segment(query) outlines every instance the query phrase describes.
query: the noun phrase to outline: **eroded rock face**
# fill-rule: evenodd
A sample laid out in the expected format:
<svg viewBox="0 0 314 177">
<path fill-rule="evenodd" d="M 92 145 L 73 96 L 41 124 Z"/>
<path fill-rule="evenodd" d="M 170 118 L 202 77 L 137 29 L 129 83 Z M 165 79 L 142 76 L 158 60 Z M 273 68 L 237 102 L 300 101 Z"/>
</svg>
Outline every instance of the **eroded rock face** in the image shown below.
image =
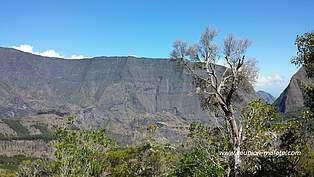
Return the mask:
<svg viewBox="0 0 314 177">
<path fill-rule="evenodd" d="M 302 67 L 295 73 L 291 79 L 289 84 L 287 87 L 281 94 L 275 102 L 274 104 L 277 106 L 279 111 L 283 113 L 289 113 L 293 114 L 296 113 L 301 110 L 304 106 L 304 98 L 302 88 L 302 84 L 310 84 L 314 83 L 314 79 L 306 77 L 306 73 L 303 67 Z"/>
<path fill-rule="evenodd" d="M 38 56 L 6 48 L 0 48 L 0 116 L 4 118 L 21 118 L 39 114 L 52 113 L 62 116 L 69 114 L 77 115 L 77 125 L 82 128 L 91 128 L 106 127 L 113 136 L 120 138 L 127 142 L 134 138 L 136 133 L 141 134 L 139 128 L 151 123 L 159 122 L 161 135 L 175 142 L 184 132 L 183 127 L 192 122 L 209 122 L 208 114 L 201 110 L 199 98 L 195 93 L 195 88 L 191 81 L 191 77 L 183 70 L 178 67 L 176 62 L 164 59 L 154 59 L 127 57 L 101 57 L 79 60 L 68 60 Z M 253 88 L 240 92 L 239 104 L 243 104 L 255 96 Z"/>
</svg>

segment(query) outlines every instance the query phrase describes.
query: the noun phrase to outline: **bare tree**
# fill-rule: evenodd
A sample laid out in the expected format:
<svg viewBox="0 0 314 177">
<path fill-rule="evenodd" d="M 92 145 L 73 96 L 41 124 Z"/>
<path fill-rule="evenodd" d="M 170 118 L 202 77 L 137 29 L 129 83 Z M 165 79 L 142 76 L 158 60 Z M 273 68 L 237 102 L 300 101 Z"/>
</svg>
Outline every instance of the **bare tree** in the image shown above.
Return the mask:
<svg viewBox="0 0 314 177">
<path fill-rule="evenodd" d="M 250 42 L 246 39 L 236 39 L 233 35 L 229 35 L 225 38 L 224 43 L 223 53 L 226 66 L 223 72 L 219 73 L 216 64 L 219 58 L 219 47 L 212 41 L 218 32 L 216 29 L 210 28 L 206 28 L 202 34 L 199 42 L 193 45 L 189 45 L 185 42 L 179 41 L 180 40 L 174 42 L 171 57 L 181 62 L 193 77 L 197 84 L 197 90 L 202 96 L 206 100 L 207 104 L 217 104 L 224 115 L 227 126 L 226 130 L 232 142 L 234 153 L 234 168 L 235 176 L 240 176 L 240 166 L 241 162 L 240 153 L 240 148 L 242 136 L 242 128 L 240 120 L 236 118 L 235 109 L 233 108 L 234 96 L 239 87 L 246 87 L 248 82 L 254 82 L 257 76 L 257 71 L 255 67 L 256 60 L 249 60 L 245 57 L 245 53 L 250 44 Z"/>
</svg>

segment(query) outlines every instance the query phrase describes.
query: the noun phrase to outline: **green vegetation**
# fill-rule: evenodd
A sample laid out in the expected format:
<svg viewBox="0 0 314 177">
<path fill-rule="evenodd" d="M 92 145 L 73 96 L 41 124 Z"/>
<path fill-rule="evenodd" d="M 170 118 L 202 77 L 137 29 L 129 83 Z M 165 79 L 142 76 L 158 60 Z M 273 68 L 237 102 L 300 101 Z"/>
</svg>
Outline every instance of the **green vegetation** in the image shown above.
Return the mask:
<svg viewBox="0 0 314 177">
<path fill-rule="evenodd" d="M 30 132 L 29 132 L 27 128 L 26 128 L 21 124 L 19 120 L 13 119 L 3 119 L 1 120 L 5 123 L 12 129 L 16 132 L 18 137 L 21 137 L 28 136 Z"/>
<path fill-rule="evenodd" d="M 231 146 L 230 142 L 227 137 L 224 136 L 219 128 L 211 128 L 199 123 L 192 123 L 189 129 L 189 133 L 188 138 L 183 147 L 180 151 L 182 150 L 179 161 L 175 165 L 172 171 L 170 176 L 176 177 L 187 176 L 224 176 L 229 173 L 228 170 L 230 167 L 228 163 L 224 160 L 225 157 L 219 155 L 219 152 L 227 151 L 230 150 Z"/>
<path fill-rule="evenodd" d="M 68 124 L 63 127 L 58 128 L 56 132 L 55 153 L 55 160 L 39 160 L 25 163 L 20 168 L 18 172 L 19 176 L 33 176 L 45 174 L 49 176 L 73 176 L 77 177 L 82 176 L 99 176 L 107 174 L 111 176 L 165 176 L 170 170 L 171 164 L 176 158 L 174 148 L 167 144 L 160 144 L 152 139 L 153 135 L 148 137 L 146 141 L 142 144 L 125 147 L 118 146 L 115 141 L 108 138 L 105 133 L 104 129 L 92 130 L 78 130 L 72 125 L 73 121 L 73 117 L 69 117 Z M 147 129 L 149 135 L 156 131 L 157 126 L 150 125 Z"/>
<path fill-rule="evenodd" d="M 18 172 L 18 176 L 73 176 L 77 177 L 84 176 L 111 176 L 115 177 L 126 176 L 135 177 L 139 176 L 148 177 L 155 176 L 180 177 L 195 176 L 193 177 L 214 176 L 222 177 L 234 175 L 232 158 L 221 153 L 232 151 L 232 142 L 226 131 L 223 127 L 209 127 L 200 123 L 194 123 L 190 126 L 187 140 L 180 146 L 167 143 L 160 143 L 156 134 L 158 127 L 151 123 L 145 130 L 147 135 L 144 141 L 127 147 L 120 146 L 113 140 L 107 137 L 104 129 L 92 130 L 80 130 L 73 126 L 74 117 L 70 116 L 67 124 L 58 128 L 56 132 L 56 140 L 54 144 L 55 149 L 54 160 L 42 159 L 25 161 L 20 167 Z M 314 172 L 312 168 L 314 156 L 313 149 L 307 144 L 306 136 L 302 131 L 309 124 L 298 120 L 283 121 L 276 111 L 274 107 L 265 103 L 260 100 L 254 100 L 245 107 L 242 112 L 242 118 L 244 127 L 243 132 L 243 143 L 241 144 L 243 151 L 287 151 L 300 152 L 302 153 L 294 156 L 261 155 L 253 156 L 242 155 L 243 160 L 241 163 L 241 176 L 249 176 L 253 177 L 268 176 L 311 176 Z"/>
<path fill-rule="evenodd" d="M 300 161 L 297 169 L 298 171 L 302 170 L 304 176 L 306 175 L 310 176 L 314 176 L 313 168 L 314 166 L 314 152 L 313 148 L 314 144 L 313 140 L 314 134 L 313 136 L 314 128 L 314 83 L 309 83 L 307 84 L 303 83 L 303 93 L 305 109 L 300 116 L 300 120 L 301 124 L 299 130 L 293 130 L 289 132 L 288 136 L 284 137 L 290 142 L 294 143 L 295 142 L 300 142 L 302 146 L 299 147 L 304 155 L 298 160 Z M 310 32 L 302 35 L 298 35 L 295 43 L 297 47 L 298 51 L 296 56 L 292 59 L 292 64 L 300 65 L 304 67 L 308 78 L 314 78 L 314 32 Z M 286 144 L 285 146 L 288 148 L 295 148 L 295 144 Z"/>
<path fill-rule="evenodd" d="M 298 51 L 296 56 L 292 58 L 291 62 L 296 65 L 305 67 L 308 77 L 313 77 L 314 71 L 314 32 L 309 32 L 302 35 L 298 35 L 295 42 Z"/>
<path fill-rule="evenodd" d="M 8 156 L 4 155 L 0 155 L 0 169 L 8 171 L 14 172 L 23 161 L 30 160 L 34 160 L 38 158 L 27 157 L 23 155 Z"/>
<path fill-rule="evenodd" d="M 18 134 L 15 136 L 6 136 L 0 133 L 0 140 L 39 140 L 50 141 L 55 139 L 54 133 L 48 129 L 47 125 L 40 123 L 34 124 L 36 125 L 30 125 L 33 127 L 37 129 L 41 132 L 40 134 L 32 135 L 31 135 L 29 131 L 26 127 L 21 124 L 20 120 L 14 119 L 0 119 Z"/>
<path fill-rule="evenodd" d="M 32 125 L 32 126 L 37 129 L 40 130 L 41 133 L 37 135 L 33 135 L 29 137 L 31 138 L 36 139 L 41 139 L 47 141 L 49 141 L 55 139 L 54 133 L 48 129 L 48 126 L 46 124 L 38 123 L 34 125 Z"/>
<path fill-rule="evenodd" d="M 123 148 L 114 149 L 107 152 L 106 157 L 106 161 L 104 162 L 108 164 L 105 169 L 109 172 L 111 176 L 115 177 L 126 176 L 166 176 L 170 168 L 172 163 L 176 158 L 175 152 L 171 146 L 163 145 L 152 143 L 146 143 L 146 144 L 134 146 Z"/>
<path fill-rule="evenodd" d="M 16 177 L 16 173 L 14 172 L 12 172 L 5 170 L 0 169 L 0 177 Z"/>
</svg>

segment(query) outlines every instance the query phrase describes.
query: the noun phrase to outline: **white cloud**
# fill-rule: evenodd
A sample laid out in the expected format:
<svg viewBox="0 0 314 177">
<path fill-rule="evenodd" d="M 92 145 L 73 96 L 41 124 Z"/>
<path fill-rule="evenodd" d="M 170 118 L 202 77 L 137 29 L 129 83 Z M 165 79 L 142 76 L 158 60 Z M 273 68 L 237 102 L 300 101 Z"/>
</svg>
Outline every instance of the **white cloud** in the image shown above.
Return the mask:
<svg viewBox="0 0 314 177">
<path fill-rule="evenodd" d="M 256 84 L 257 87 L 263 86 L 267 86 L 280 85 L 285 81 L 284 77 L 278 74 L 273 74 L 265 76 L 260 74 L 258 77 Z"/>
<path fill-rule="evenodd" d="M 88 58 L 90 57 L 86 57 L 82 55 L 70 55 L 72 56 L 66 59 L 79 59 Z"/>
<path fill-rule="evenodd" d="M 270 93 L 274 96 L 276 97 L 280 95 L 280 94 L 284 89 L 287 85 L 289 81 L 283 76 L 279 74 L 275 73 L 268 75 L 264 75 L 260 74 L 258 78 L 256 83 L 254 84 L 255 90 L 261 90 L 266 91 Z"/>
<path fill-rule="evenodd" d="M 13 48 L 21 51 L 30 53 L 43 56 L 48 57 L 64 58 L 71 59 L 79 59 L 88 58 L 90 57 L 86 57 L 82 55 L 76 55 L 76 54 L 69 56 L 71 57 L 66 57 L 64 56 L 52 49 L 47 50 L 42 52 L 33 51 L 33 46 L 27 44 L 23 44 L 19 46 L 13 46 Z"/>
<path fill-rule="evenodd" d="M 40 53 L 39 51 L 39 53 L 35 52 L 36 53 L 39 55 L 50 57 L 65 58 L 63 56 L 58 53 L 54 50 L 51 49 Z"/>
<path fill-rule="evenodd" d="M 130 57 L 139 57 L 136 55 L 127 55 Z"/>
<path fill-rule="evenodd" d="M 13 46 L 13 48 L 24 52 L 33 53 L 33 47 L 29 45 L 25 44 L 21 44 L 23 45 L 17 46 L 19 47 Z"/>
</svg>

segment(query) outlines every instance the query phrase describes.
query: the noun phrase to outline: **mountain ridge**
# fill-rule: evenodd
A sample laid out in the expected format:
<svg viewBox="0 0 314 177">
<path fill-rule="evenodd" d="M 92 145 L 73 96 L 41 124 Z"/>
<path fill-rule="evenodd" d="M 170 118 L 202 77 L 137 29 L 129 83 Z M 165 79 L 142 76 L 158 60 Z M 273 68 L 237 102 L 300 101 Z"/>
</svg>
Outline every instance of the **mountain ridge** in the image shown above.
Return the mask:
<svg viewBox="0 0 314 177">
<path fill-rule="evenodd" d="M 126 57 L 99 57 L 76 60 L 44 57 L 23 52 L 14 49 L 0 48 L 0 116 L 4 118 L 21 118 L 40 114 L 53 113 L 64 116 L 74 113 L 77 117 L 76 125 L 81 128 L 97 128 L 102 127 L 106 128 L 111 136 L 120 140 L 124 143 L 130 143 L 141 136 L 140 127 L 159 122 L 161 136 L 172 141 L 179 141 L 186 132 L 181 128 L 187 126 L 192 122 L 201 122 L 215 124 L 208 118 L 216 115 L 212 112 L 204 112 L 201 107 L 199 99 L 195 92 L 195 87 L 192 83 L 192 78 L 173 60 Z M 244 105 L 256 96 L 252 86 L 246 90 L 239 90 L 238 105 Z M 224 69 L 220 65 L 219 70 Z"/>
<path fill-rule="evenodd" d="M 274 96 L 267 92 L 262 90 L 258 90 L 256 93 L 258 97 L 265 101 L 266 102 L 270 104 L 272 104 L 276 99 Z"/>
</svg>

